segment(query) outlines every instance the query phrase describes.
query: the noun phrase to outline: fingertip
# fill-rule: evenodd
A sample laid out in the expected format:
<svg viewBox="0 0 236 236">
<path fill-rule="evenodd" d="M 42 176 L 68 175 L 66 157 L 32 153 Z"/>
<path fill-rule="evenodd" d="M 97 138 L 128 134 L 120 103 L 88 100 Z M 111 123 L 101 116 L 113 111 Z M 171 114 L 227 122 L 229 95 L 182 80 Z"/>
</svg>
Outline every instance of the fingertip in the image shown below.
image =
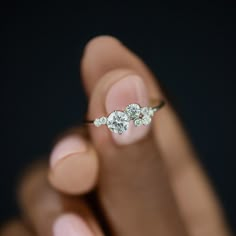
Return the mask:
<svg viewBox="0 0 236 236">
<path fill-rule="evenodd" d="M 100 51 L 104 48 L 108 46 L 112 47 L 113 46 L 122 45 L 121 41 L 120 41 L 116 38 L 114 36 L 108 35 L 100 35 L 95 37 L 94 37 L 88 41 L 84 49 L 84 55 L 82 56 L 87 56 L 87 52 L 91 51 L 90 50 L 94 52 L 99 51 Z"/>
<path fill-rule="evenodd" d="M 64 235 L 71 236 L 76 236 L 80 235 L 87 236 L 94 236 L 94 235 L 89 227 L 85 221 L 79 216 L 71 213 L 67 213 L 60 216 L 56 219 L 53 225 L 53 236 L 66 236 Z"/>
<path fill-rule="evenodd" d="M 100 35 L 102 36 L 97 36 L 91 39 L 86 45 L 84 49 L 84 51 L 81 64 L 82 70 L 82 71 L 87 69 L 87 62 L 94 61 L 98 60 L 97 59 L 97 56 L 102 55 L 108 58 L 114 54 L 114 50 L 117 51 L 117 47 L 121 48 L 122 44 L 117 38 L 107 35 Z"/>
<path fill-rule="evenodd" d="M 50 158 L 51 166 L 48 177 L 50 182 L 54 187 L 60 191 L 70 194 L 76 194 L 85 193 L 89 191 L 93 188 L 96 183 L 98 171 L 98 162 L 96 153 L 92 146 L 82 137 L 78 135 L 75 135 L 66 137 L 60 141 L 58 143 L 53 150 Z"/>
<path fill-rule="evenodd" d="M 85 47 L 84 53 L 81 62 L 81 71 L 82 77 L 84 84 L 85 89 L 88 95 L 92 95 L 91 94 L 98 81 L 107 73 L 114 70 L 121 69 L 126 69 L 134 71 L 139 75 L 144 78 L 147 83 L 148 90 L 151 96 L 155 97 L 157 89 L 161 92 L 156 82 L 152 73 L 145 64 L 135 53 L 130 50 L 120 41 L 116 37 L 110 36 L 105 35 L 103 36 L 98 36 L 90 40 Z"/>
<path fill-rule="evenodd" d="M 86 152 L 88 147 L 86 141 L 81 137 L 77 135 L 70 135 L 59 141 L 55 146 L 50 156 L 50 165 L 52 169 L 59 161 L 68 156 L 74 153 L 84 153 Z"/>
<path fill-rule="evenodd" d="M 105 73 L 117 67 L 115 62 L 113 62 L 115 56 L 120 54 L 123 47 L 121 42 L 115 37 L 106 35 L 98 36 L 93 38 L 86 44 L 81 62 L 81 71 L 85 86 L 85 89 L 88 94 L 90 94 L 96 84 L 96 81 L 102 77 Z M 91 69 L 92 66 L 92 71 Z"/>
</svg>

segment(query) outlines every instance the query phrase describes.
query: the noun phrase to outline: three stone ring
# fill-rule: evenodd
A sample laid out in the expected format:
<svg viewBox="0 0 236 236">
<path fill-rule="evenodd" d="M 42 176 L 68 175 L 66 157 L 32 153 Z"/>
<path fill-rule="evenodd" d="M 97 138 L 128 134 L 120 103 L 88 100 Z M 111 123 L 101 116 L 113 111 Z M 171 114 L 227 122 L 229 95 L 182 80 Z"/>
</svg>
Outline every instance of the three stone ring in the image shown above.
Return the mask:
<svg viewBox="0 0 236 236">
<path fill-rule="evenodd" d="M 131 121 L 133 121 L 134 125 L 137 127 L 143 125 L 148 125 L 150 124 L 155 113 L 165 105 L 165 104 L 164 100 L 159 103 L 160 104 L 153 107 L 142 107 L 138 104 L 130 104 L 126 107 L 124 111 L 116 110 L 109 114 L 107 117 L 103 116 L 94 120 L 86 120 L 85 123 L 89 123 L 93 124 L 97 127 L 99 127 L 102 125 L 107 125 L 108 128 L 113 132 L 119 134 L 121 134 L 127 130 Z"/>
</svg>

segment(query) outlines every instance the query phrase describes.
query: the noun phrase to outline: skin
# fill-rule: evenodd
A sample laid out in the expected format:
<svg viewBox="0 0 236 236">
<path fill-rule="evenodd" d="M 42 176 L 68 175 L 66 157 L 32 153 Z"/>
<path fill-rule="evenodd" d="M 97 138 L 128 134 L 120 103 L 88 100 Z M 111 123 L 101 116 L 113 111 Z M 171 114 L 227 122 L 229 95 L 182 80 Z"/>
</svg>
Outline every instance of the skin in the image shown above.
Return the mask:
<svg viewBox="0 0 236 236">
<path fill-rule="evenodd" d="M 226 224 L 221 207 L 204 172 L 201 167 L 191 144 L 176 114 L 169 103 L 153 119 L 151 128 L 145 137 L 128 145 L 117 145 L 112 138 L 110 132 L 105 128 L 84 127 L 76 128 L 64 133 L 58 142 L 72 135 L 79 137 L 87 145 L 87 150 L 82 154 L 77 152 L 67 156 L 49 167 L 46 163 L 41 162 L 34 165 L 28 170 L 22 180 L 19 189 L 19 201 L 22 211 L 22 220 L 7 224 L 0 235 L 6 236 L 26 235 L 51 236 L 54 221 L 65 212 L 72 212 L 82 217 L 94 236 L 110 235 L 117 236 L 135 235 L 188 236 L 227 236 L 231 235 Z M 154 76 L 143 62 L 116 39 L 108 36 L 102 36 L 91 40 L 86 46 L 81 63 L 81 72 L 85 90 L 89 99 L 88 118 L 92 119 L 106 113 L 105 106 L 107 94 L 112 85 L 126 76 L 137 75 L 142 78 L 147 88 L 149 100 L 167 99 Z M 98 206 L 100 210 L 94 210 L 94 205 Z"/>
</svg>

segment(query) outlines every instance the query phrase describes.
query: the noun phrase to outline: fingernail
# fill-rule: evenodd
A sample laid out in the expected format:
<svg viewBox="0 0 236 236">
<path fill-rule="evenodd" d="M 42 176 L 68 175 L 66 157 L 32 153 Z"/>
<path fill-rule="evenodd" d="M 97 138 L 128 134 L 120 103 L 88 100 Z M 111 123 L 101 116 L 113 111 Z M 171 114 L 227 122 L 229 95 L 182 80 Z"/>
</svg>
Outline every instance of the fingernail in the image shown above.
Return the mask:
<svg viewBox="0 0 236 236">
<path fill-rule="evenodd" d="M 148 96 L 146 87 L 143 81 L 139 76 L 135 75 L 130 75 L 121 79 L 112 85 L 109 90 L 106 97 L 105 104 L 106 109 L 108 114 L 115 110 L 119 110 L 124 111 L 127 105 L 134 103 L 136 103 L 142 106 L 148 106 Z M 128 129 L 120 135 L 115 133 L 112 133 L 113 140 L 120 145 L 126 145 L 134 143 L 138 141 L 144 137 L 147 133 L 149 129 L 149 126 L 142 126 L 136 127 L 133 125 L 133 121 L 130 121 Z"/>
<path fill-rule="evenodd" d="M 94 235 L 85 222 L 82 218 L 76 215 L 72 214 L 64 214 L 57 219 L 53 225 L 53 235 L 56 236 L 94 236 Z"/>
<path fill-rule="evenodd" d="M 57 143 L 52 152 L 50 158 L 50 166 L 53 167 L 62 159 L 70 155 L 77 153 L 81 153 L 86 152 L 87 148 L 86 142 L 83 139 L 83 138 L 76 135 L 72 135 L 74 136 L 69 136 L 63 139 Z"/>
</svg>

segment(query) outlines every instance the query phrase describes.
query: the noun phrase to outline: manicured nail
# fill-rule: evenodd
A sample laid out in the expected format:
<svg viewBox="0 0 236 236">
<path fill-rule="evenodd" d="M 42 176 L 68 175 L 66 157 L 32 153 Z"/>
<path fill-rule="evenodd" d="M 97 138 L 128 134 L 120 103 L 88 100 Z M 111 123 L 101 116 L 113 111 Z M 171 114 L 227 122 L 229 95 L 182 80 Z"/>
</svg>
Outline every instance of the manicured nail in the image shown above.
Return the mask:
<svg viewBox="0 0 236 236">
<path fill-rule="evenodd" d="M 55 222 L 53 226 L 53 236 L 95 236 L 82 218 L 74 214 L 65 214 L 61 216 L 55 221 Z"/>
<path fill-rule="evenodd" d="M 58 161 L 70 155 L 77 153 L 81 153 L 86 152 L 87 148 L 86 142 L 83 139 L 83 138 L 76 135 L 72 135 L 65 138 L 58 142 L 54 148 L 51 154 L 50 161 L 50 166 L 53 167 L 58 163 Z"/>
<path fill-rule="evenodd" d="M 109 114 L 115 110 L 119 110 L 124 111 L 127 105 L 134 103 L 136 103 L 142 106 L 148 106 L 148 96 L 146 87 L 143 81 L 139 76 L 134 75 L 130 75 L 121 79 L 111 86 L 107 94 L 105 104 L 106 109 Z M 135 127 L 131 121 L 127 130 L 120 135 L 112 132 L 112 136 L 115 142 L 120 145 L 127 145 L 136 142 L 144 137 L 147 133 L 149 129 L 149 126 L 143 126 Z"/>
</svg>

